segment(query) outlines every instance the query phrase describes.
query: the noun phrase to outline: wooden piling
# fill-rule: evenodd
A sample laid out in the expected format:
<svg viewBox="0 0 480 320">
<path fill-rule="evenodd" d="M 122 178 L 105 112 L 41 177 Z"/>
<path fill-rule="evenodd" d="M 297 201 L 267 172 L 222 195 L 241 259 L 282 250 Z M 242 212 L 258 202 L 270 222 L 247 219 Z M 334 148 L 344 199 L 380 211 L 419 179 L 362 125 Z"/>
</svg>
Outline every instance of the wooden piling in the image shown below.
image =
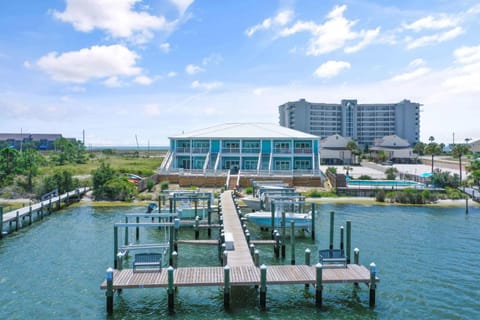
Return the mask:
<svg viewBox="0 0 480 320">
<path fill-rule="evenodd" d="M 123 268 L 123 260 L 124 254 L 119 252 L 118 254 L 117 252 L 117 270 L 121 271 Z"/>
<path fill-rule="evenodd" d="M 207 201 L 207 210 L 208 210 L 207 214 L 208 224 L 209 226 L 207 232 L 209 233 L 207 233 L 209 240 L 211 237 L 211 215 L 212 211 L 211 206 L 211 201 L 209 198 Z"/>
<path fill-rule="evenodd" d="M 468 196 L 467 194 L 465 201 L 466 199 L 466 211 L 465 211 L 467 215 L 469 212 L 469 207 L 468 200 Z"/>
<path fill-rule="evenodd" d="M 173 265 L 173 261 L 174 243 L 174 229 L 175 224 L 169 227 L 169 265 Z"/>
<path fill-rule="evenodd" d="M 199 216 L 196 215 L 195 218 L 195 224 L 194 228 L 195 240 L 198 240 L 199 238 Z"/>
<path fill-rule="evenodd" d="M 266 265 L 263 264 L 260 268 L 260 272 L 261 272 L 260 276 L 261 280 L 260 285 L 260 309 L 263 311 L 267 310 L 266 309 L 266 296 L 267 288 L 266 284 L 267 280 L 267 269 Z"/>
<path fill-rule="evenodd" d="M 318 308 L 322 308 L 322 295 L 323 291 L 322 276 L 322 265 L 321 263 L 317 263 L 316 266 L 316 305 Z"/>
<path fill-rule="evenodd" d="M 140 229 L 137 225 L 136 230 L 136 240 L 139 241 L 140 235 Z M 136 223 L 139 224 L 140 222 L 140 217 L 136 217 Z"/>
<path fill-rule="evenodd" d="M 19 229 L 19 211 L 17 211 L 16 214 L 15 223 L 16 221 L 16 225 L 15 229 L 16 227 L 15 231 L 17 232 Z"/>
<path fill-rule="evenodd" d="M 32 223 L 32 207 L 30 204 L 29 211 L 29 225 L 33 224 Z"/>
<path fill-rule="evenodd" d="M 314 240 L 315 240 L 315 219 L 316 211 L 315 213 L 316 207 L 315 203 L 312 203 L 311 206 L 311 223 L 312 221 L 311 228 L 311 239 Z"/>
<path fill-rule="evenodd" d="M 224 308 L 228 310 L 230 306 L 230 293 L 231 289 L 230 284 L 230 268 L 227 264 L 224 268 Z"/>
<path fill-rule="evenodd" d="M 331 211 L 330 214 L 330 232 L 329 245 L 329 249 L 333 249 L 334 235 L 334 211 Z"/>
<path fill-rule="evenodd" d="M 113 287 L 113 269 L 109 267 L 106 271 L 106 280 L 107 284 L 106 297 L 106 310 L 108 315 L 112 315 L 113 313 L 113 298 L 114 294 Z"/>
<path fill-rule="evenodd" d="M 114 225 L 114 268 L 117 269 L 117 259 L 116 259 L 118 251 L 118 227 Z"/>
<path fill-rule="evenodd" d="M 346 223 L 346 250 L 347 264 L 350 264 L 351 260 L 351 220 L 347 220 Z"/>
<path fill-rule="evenodd" d="M 311 264 L 311 251 L 308 247 L 305 251 L 305 265 L 310 266 Z M 305 289 L 308 289 L 309 288 L 309 284 L 307 282 L 305 285 Z"/>
<path fill-rule="evenodd" d="M 295 265 L 296 260 L 295 257 L 295 223 L 293 219 L 290 223 L 290 233 L 291 251 L 291 265 Z"/>
<path fill-rule="evenodd" d="M 172 254 L 172 267 L 176 269 L 177 267 L 178 269 L 178 255 L 177 251 L 174 251 Z"/>
<path fill-rule="evenodd" d="M 226 249 L 224 252 L 223 250 L 222 264 L 223 266 L 227 266 L 228 264 L 228 252 Z"/>
<path fill-rule="evenodd" d="M 354 264 L 357 264 L 358 266 L 359 262 L 359 251 L 361 251 L 357 248 L 355 248 L 354 251 Z"/>
<path fill-rule="evenodd" d="M 129 243 L 129 230 L 128 226 L 126 226 L 124 232 L 124 244 L 126 247 Z M 125 216 L 125 223 L 128 223 L 128 216 Z M 135 228 L 138 230 L 138 227 Z"/>
<path fill-rule="evenodd" d="M 271 217 L 271 227 L 273 231 L 275 228 L 275 206 L 274 202 L 270 201 Z M 273 241 L 273 238 L 272 239 Z"/>
<path fill-rule="evenodd" d="M 276 242 L 274 246 L 274 253 L 276 258 L 278 259 L 280 255 L 280 235 L 278 231 L 276 231 L 275 234 L 275 240 Z"/>
<path fill-rule="evenodd" d="M 369 305 L 372 309 L 375 305 L 375 301 L 376 281 L 376 266 L 374 262 L 373 261 L 370 265 L 370 281 L 369 288 L 370 286 L 369 295 Z"/>
<path fill-rule="evenodd" d="M 259 267 L 260 265 L 260 258 L 259 254 L 260 254 L 259 250 L 255 249 L 254 254 L 254 263 L 256 267 Z"/>
<path fill-rule="evenodd" d="M 286 246 L 285 242 L 286 236 L 286 220 L 285 215 L 286 215 L 285 211 L 282 211 L 281 224 L 282 237 L 281 238 L 281 252 L 282 258 L 285 258 L 286 254 Z"/>
<path fill-rule="evenodd" d="M 168 276 L 168 287 L 167 291 L 168 299 L 168 310 L 170 313 L 174 313 L 174 268 L 171 266 L 169 266 L 167 270 Z"/>
<path fill-rule="evenodd" d="M 344 250 L 344 228 L 342 225 L 340 228 L 340 249 L 343 250 Z"/>
</svg>

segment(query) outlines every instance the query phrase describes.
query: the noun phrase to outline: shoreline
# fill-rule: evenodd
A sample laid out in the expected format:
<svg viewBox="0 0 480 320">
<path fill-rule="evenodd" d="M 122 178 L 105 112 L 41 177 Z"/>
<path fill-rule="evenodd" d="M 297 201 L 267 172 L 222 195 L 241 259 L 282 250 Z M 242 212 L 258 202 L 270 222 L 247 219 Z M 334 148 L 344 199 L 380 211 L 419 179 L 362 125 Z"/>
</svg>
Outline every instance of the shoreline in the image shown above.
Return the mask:
<svg viewBox="0 0 480 320">
<path fill-rule="evenodd" d="M 306 198 L 306 202 L 313 202 L 317 204 L 327 203 L 342 204 L 348 204 L 371 205 L 379 205 L 381 206 L 386 205 L 409 206 L 416 206 L 449 207 L 465 207 L 465 200 L 463 199 L 455 200 L 451 199 L 443 200 L 438 200 L 437 202 L 428 204 L 413 204 L 391 203 L 387 201 L 383 202 L 378 202 L 372 197 L 323 197 L 319 198 Z M 475 202 L 470 199 L 468 203 L 470 207 L 479 207 L 480 203 Z"/>
</svg>

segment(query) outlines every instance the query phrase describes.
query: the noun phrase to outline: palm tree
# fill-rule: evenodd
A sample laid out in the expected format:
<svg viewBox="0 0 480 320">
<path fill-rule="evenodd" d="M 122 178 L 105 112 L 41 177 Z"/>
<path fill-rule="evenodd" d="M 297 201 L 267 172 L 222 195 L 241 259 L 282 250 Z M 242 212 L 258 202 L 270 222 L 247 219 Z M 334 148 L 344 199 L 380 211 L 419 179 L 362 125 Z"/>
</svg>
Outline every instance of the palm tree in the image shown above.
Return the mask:
<svg viewBox="0 0 480 320">
<path fill-rule="evenodd" d="M 356 162 L 356 157 L 361 154 L 361 150 L 359 149 L 357 143 L 354 141 L 352 140 L 347 143 L 346 148 L 351 151 L 352 157 L 353 159 L 352 164 L 355 164 Z"/>
<path fill-rule="evenodd" d="M 464 144 L 455 144 L 452 150 L 452 154 L 454 158 L 458 158 L 459 160 L 459 167 L 460 175 L 459 174 L 460 181 L 460 185 L 462 182 L 462 159 L 461 159 L 463 155 L 468 154 L 470 150 L 470 146 L 468 144 L 469 139 L 466 139 L 466 143 Z"/>
<path fill-rule="evenodd" d="M 439 155 L 441 152 L 441 148 L 439 144 L 437 144 L 434 140 L 436 139 L 432 136 L 430 136 L 429 139 L 430 142 L 427 144 L 424 150 L 425 152 L 425 154 L 430 154 L 431 156 L 431 171 L 432 175 L 434 171 L 434 157 L 435 155 Z"/>
</svg>

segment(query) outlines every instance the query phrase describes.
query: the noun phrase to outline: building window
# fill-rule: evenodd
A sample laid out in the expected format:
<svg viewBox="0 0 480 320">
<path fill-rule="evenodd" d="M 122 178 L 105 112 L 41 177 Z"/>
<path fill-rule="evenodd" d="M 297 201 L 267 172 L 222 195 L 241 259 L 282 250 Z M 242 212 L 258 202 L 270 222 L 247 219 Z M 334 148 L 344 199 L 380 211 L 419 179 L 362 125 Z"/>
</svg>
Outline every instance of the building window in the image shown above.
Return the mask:
<svg viewBox="0 0 480 320">
<path fill-rule="evenodd" d="M 290 170 L 290 161 L 288 160 L 275 160 L 275 170 Z"/>
</svg>

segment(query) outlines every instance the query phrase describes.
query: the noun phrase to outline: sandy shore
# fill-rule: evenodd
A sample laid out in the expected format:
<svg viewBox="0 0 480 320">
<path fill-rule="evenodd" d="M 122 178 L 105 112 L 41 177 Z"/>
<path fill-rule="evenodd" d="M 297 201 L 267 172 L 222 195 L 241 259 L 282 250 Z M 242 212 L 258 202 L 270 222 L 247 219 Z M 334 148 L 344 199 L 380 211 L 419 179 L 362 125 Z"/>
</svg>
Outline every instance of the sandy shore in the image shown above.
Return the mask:
<svg viewBox="0 0 480 320">
<path fill-rule="evenodd" d="M 395 203 L 383 202 L 385 203 L 377 202 L 375 198 L 369 197 L 324 197 L 322 198 L 307 198 L 306 200 L 307 202 L 324 203 L 329 203 L 352 204 L 377 205 L 402 205 L 404 204 Z M 424 206 L 446 206 L 444 207 L 453 206 L 466 206 L 465 200 L 439 200 L 435 203 L 431 204 L 427 204 Z M 469 200 L 468 205 L 477 207 L 480 206 L 480 204 Z"/>
</svg>

